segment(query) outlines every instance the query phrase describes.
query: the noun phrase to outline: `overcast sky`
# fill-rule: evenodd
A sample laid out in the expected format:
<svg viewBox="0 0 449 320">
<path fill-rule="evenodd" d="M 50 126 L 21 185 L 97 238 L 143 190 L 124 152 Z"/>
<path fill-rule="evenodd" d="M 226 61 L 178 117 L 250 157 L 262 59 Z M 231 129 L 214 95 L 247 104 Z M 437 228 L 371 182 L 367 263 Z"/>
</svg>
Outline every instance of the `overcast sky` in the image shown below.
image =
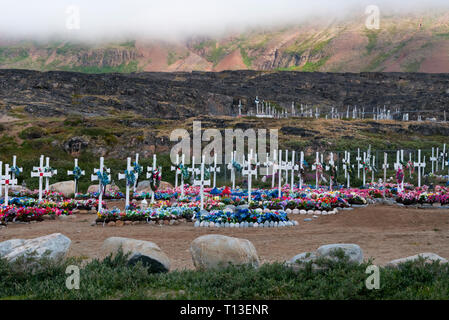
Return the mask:
<svg viewBox="0 0 449 320">
<path fill-rule="evenodd" d="M 88 39 L 97 39 L 101 37 L 115 38 L 117 36 L 142 36 L 151 37 L 184 36 L 203 34 L 215 34 L 230 31 L 234 31 L 249 27 L 280 25 L 287 23 L 299 23 L 308 18 L 317 16 L 335 18 L 341 18 L 346 15 L 363 14 L 366 5 L 378 5 L 382 13 L 392 9 L 404 13 L 417 8 L 449 7 L 449 0 L 428 0 L 424 1 L 412 0 L 381 0 L 375 1 L 353 0 L 191 0 L 55 0 L 0 0 L 0 37 L 8 36 L 41 38 L 55 36 L 64 38 L 77 37 Z M 67 21 L 76 28 L 76 19 L 70 19 L 74 12 L 67 13 L 68 6 L 75 6 L 79 8 L 79 29 L 67 30 Z"/>
</svg>

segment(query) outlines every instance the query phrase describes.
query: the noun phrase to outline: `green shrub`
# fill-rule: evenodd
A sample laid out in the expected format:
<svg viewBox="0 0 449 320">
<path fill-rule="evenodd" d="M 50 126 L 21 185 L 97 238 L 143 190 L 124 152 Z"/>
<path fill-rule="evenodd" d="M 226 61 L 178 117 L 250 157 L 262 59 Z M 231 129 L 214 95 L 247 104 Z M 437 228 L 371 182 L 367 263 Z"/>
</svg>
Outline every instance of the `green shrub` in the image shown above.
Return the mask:
<svg viewBox="0 0 449 320">
<path fill-rule="evenodd" d="M 150 274 L 141 263 L 130 267 L 124 254 L 120 253 L 113 258 L 109 257 L 102 261 L 93 260 L 80 270 L 80 290 L 68 290 L 65 285 L 66 277 L 65 270 L 68 265 L 80 265 L 82 260 L 71 258 L 62 263 L 45 262 L 45 268 L 41 268 L 34 273 L 26 272 L 20 262 L 9 264 L 4 260 L 0 260 L 0 299 L 183 299 L 187 300 L 216 299 L 220 300 L 261 299 L 286 299 L 293 300 L 316 299 L 347 299 L 362 300 L 385 299 L 449 299 L 449 274 L 448 265 L 435 263 L 429 264 L 419 261 L 406 263 L 397 268 L 380 267 L 380 290 L 368 290 L 364 284 L 368 276 L 365 272 L 371 261 L 366 262 L 360 265 L 348 262 L 345 258 L 335 261 L 319 259 L 316 263 L 322 269 L 314 270 L 309 262 L 304 268 L 294 271 L 279 263 L 265 264 L 258 268 L 232 266 L 220 271 L 175 271 L 163 274 Z"/>
<path fill-rule="evenodd" d="M 46 131 L 43 129 L 39 127 L 34 126 L 25 129 L 19 133 L 19 137 L 22 139 L 37 139 L 42 137 L 46 135 Z"/>
</svg>

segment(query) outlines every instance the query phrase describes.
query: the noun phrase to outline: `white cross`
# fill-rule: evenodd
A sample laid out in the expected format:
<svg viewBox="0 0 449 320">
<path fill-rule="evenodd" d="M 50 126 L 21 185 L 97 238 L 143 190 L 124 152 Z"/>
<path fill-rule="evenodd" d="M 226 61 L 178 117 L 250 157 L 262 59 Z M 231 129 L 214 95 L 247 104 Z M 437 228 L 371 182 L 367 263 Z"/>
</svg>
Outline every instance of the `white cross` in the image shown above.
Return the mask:
<svg viewBox="0 0 449 320">
<path fill-rule="evenodd" d="M 200 180 L 194 180 L 194 185 L 196 186 L 200 186 L 200 194 L 201 200 L 200 209 L 203 210 L 204 208 L 204 186 L 210 186 L 210 179 L 208 180 L 204 180 L 205 162 L 205 157 L 203 154 L 202 159 L 200 173 Z"/>
<path fill-rule="evenodd" d="M 157 165 L 157 158 L 155 153 L 153 156 L 153 162 L 151 167 L 148 166 L 147 169 L 146 178 L 148 179 L 152 176 L 153 172 L 153 171 L 158 170 Z M 155 198 L 155 194 L 153 190 L 151 192 L 151 203 L 154 203 Z M 161 175 L 161 171 L 159 171 L 160 176 Z M 194 164 L 193 165 L 194 167 Z"/>
<path fill-rule="evenodd" d="M 210 172 L 213 172 L 213 188 L 217 187 L 216 186 L 216 174 L 217 172 L 220 173 L 220 167 L 217 166 L 217 154 L 214 154 L 214 166 L 210 166 L 209 169 Z"/>
<path fill-rule="evenodd" d="M 332 169 L 334 166 L 335 165 L 333 152 L 332 151 L 330 155 L 329 166 L 326 167 L 327 172 L 328 171 Z M 330 178 L 330 189 L 332 192 L 333 184 L 332 172 L 331 170 Z"/>
<path fill-rule="evenodd" d="M 303 183 L 304 176 L 303 178 L 302 173 L 304 169 L 304 154 L 301 150 L 300 157 L 300 164 L 299 171 L 300 169 L 299 178 L 299 187 L 301 191 Z"/>
<path fill-rule="evenodd" d="M 358 148 L 356 160 L 357 162 L 358 174 L 357 176 L 359 180 L 360 178 L 360 162 L 362 159 L 360 155 L 360 148 Z"/>
<path fill-rule="evenodd" d="M 273 157 L 273 161 L 270 160 L 269 155 L 268 153 L 267 156 L 267 160 L 264 164 L 267 168 L 267 174 L 271 173 L 270 172 L 269 169 L 271 166 L 272 187 L 271 185 L 272 190 L 274 188 L 275 180 L 275 174 L 277 170 L 277 150 L 274 150 Z"/>
<path fill-rule="evenodd" d="M 139 172 L 134 172 L 135 178 L 133 187 L 133 191 L 135 194 L 137 186 L 137 185 L 139 178 Z M 138 165 L 139 163 L 139 154 L 137 153 L 136 152 L 135 165 Z M 134 166 L 133 169 L 134 171 Z"/>
<path fill-rule="evenodd" d="M 375 161 L 376 157 L 374 156 L 373 155 L 373 159 L 371 167 L 372 171 L 372 183 L 374 183 L 375 175 Z"/>
<path fill-rule="evenodd" d="M 99 178 L 97 173 L 100 172 L 102 175 L 106 172 L 108 175 L 108 179 L 111 180 L 110 171 L 110 169 L 104 167 L 104 157 L 100 157 L 100 169 L 94 168 L 94 174 L 91 175 L 91 181 L 99 181 L 99 201 L 98 212 L 101 212 L 102 210 L 103 189 L 102 183 Z"/>
<path fill-rule="evenodd" d="M 181 196 L 183 199 L 184 195 L 184 176 L 181 172 Z M 185 156 L 186 155 L 182 154 L 181 161 L 181 163 L 184 169 L 185 163 Z"/>
<path fill-rule="evenodd" d="M 122 180 L 125 179 L 126 185 L 126 192 L 125 205 L 125 209 L 129 207 L 129 201 L 130 187 L 127 180 L 126 179 L 126 174 L 119 173 L 118 176 L 118 180 Z M 133 169 L 133 168 L 131 165 L 131 159 L 129 156 L 127 159 L 127 169 L 128 174 L 134 174 Z"/>
<path fill-rule="evenodd" d="M 316 189 L 320 188 L 319 187 L 318 182 L 319 184 L 319 171 L 318 169 L 321 165 L 321 163 L 319 159 L 319 152 L 316 152 L 316 160 L 314 164 L 312 166 L 312 170 L 315 170 L 316 172 Z"/>
<path fill-rule="evenodd" d="M 46 182 L 46 184 L 45 191 L 49 192 L 50 178 L 54 176 L 52 175 L 57 175 L 57 170 L 54 169 L 50 170 L 50 158 L 48 157 L 46 157 L 46 163 L 45 170 L 50 174 L 45 176 Z"/>
<path fill-rule="evenodd" d="M 299 166 L 296 164 L 295 163 L 295 151 L 293 151 L 292 154 L 291 170 L 291 192 L 293 192 L 294 188 L 294 183 L 295 171 L 297 171 L 299 170 Z"/>
<path fill-rule="evenodd" d="M 255 169 L 252 169 L 253 155 L 253 150 L 251 150 L 249 155 L 248 156 L 248 160 L 246 163 L 246 168 L 242 170 L 242 175 L 246 175 L 248 178 L 248 203 L 249 205 L 252 198 L 251 199 L 252 175 L 257 175 L 257 163 Z"/>
<path fill-rule="evenodd" d="M 177 189 L 178 185 L 178 175 L 182 174 L 180 173 L 182 172 L 178 169 L 179 163 L 179 154 L 177 154 L 176 157 L 176 161 L 175 166 L 171 166 L 171 171 L 175 171 L 175 190 Z"/>
<path fill-rule="evenodd" d="M 0 177 L 0 187 L 1 189 L 4 184 L 5 188 L 5 193 L 4 202 L 5 206 L 8 206 L 9 198 L 9 186 L 10 184 L 13 185 L 17 184 L 17 179 L 13 179 L 9 173 L 10 170 L 9 165 L 10 164 L 6 164 L 5 167 L 5 175 L 1 176 Z"/>
<path fill-rule="evenodd" d="M 438 159 L 439 157 L 439 147 L 437 147 L 436 152 L 436 159 L 437 157 L 436 166 L 436 171 L 438 174 L 439 168 L 439 163 Z"/>
<path fill-rule="evenodd" d="M 384 162 L 382 166 L 382 167 L 384 171 L 384 182 L 386 182 L 387 169 L 389 168 L 388 159 L 388 155 L 385 151 L 384 156 Z"/>
<path fill-rule="evenodd" d="M 241 100 L 239 100 L 239 106 L 238 104 L 239 112 L 239 116 L 243 115 L 242 114 L 241 112 L 242 108 Z"/>
<path fill-rule="evenodd" d="M 345 176 L 347 179 L 347 188 L 350 188 L 350 176 L 349 172 L 348 172 L 351 167 L 350 160 L 350 152 L 345 151 L 345 157 L 343 165 L 343 169 L 345 170 Z"/>
<path fill-rule="evenodd" d="M 78 191 L 78 180 L 76 179 L 74 179 L 75 185 L 75 189 L 74 191 L 75 197 Z M 78 159 L 74 159 L 74 169 L 78 167 Z M 74 171 L 67 171 L 67 175 L 74 175 Z M 81 172 L 82 177 L 83 176 L 85 175 L 85 171 L 83 169 Z"/>
<path fill-rule="evenodd" d="M 418 187 L 421 187 L 421 168 L 425 168 L 426 164 L 425 162 L 421 162 L 421 150 L 418 150 L 418 161 L 414 163 L 414 166 L 418 168 Z"/>
<path fill-rule="evenodd" d="M 434 174 L 435 170 L 434 172 L 435 166 L 435 162 L 437 161 L 437 157 L 435 155 L 435 150 L 433 146 L 432 149 L 432 157 L 431 155 L 430 160 L 432 164 L 432 169 L 431 173 Z"/>
<path fill-rule="evenodd" d="M 15 174 L 15 170 L 13 169 L 17 168 L 20 174 L 21 173 L 23 172 L 23 168 L 22 167 L 18 168 L 16 162 L 17 158 L 15 154 L 13 157 L 12 168 L 9 169 L 12 174 L 11 185 L 14 186 L 17 182 L 17 181 Z M 0 194 L 1 196 L 1 192 Z"/>
<path fill-rule="evenodd" d="M 446 148 L 446 144 L 444 144 L 443 147 L 443 152 L 441 153 L 442 161 L 442 170 L 446 169 L 445 168 L 445 158 L 447 157 Z"/>
<path fill-rule="evenodd" d="M 399 151 L 398 149 L 397 154 L 397 158 L 395 164 L 394 162 L 394 167 L 396 171 L 400 169 L 403 169 L 403 166 L 401 162 L 403 161 L 403 150 Z M 404 183 L 404 178 L 398 187 L 398 191 L 403 191 Z"/>
<path fill-rule="evenodd" d="M 231 171 L 231 176 L 232 188 L 234 191 L 235 187 L 235 169 L 233 165 L 233 164 L 236 160 L 236 151 L 233 151 L 232 155 L 231 153 L 231 159 L 229 163 L 228 164 L 227 168 Z"/>
<path fill-rule="evenodd" d="M 51 177 L 51 172 L 45 172 L 44 161 L 44 156 L 42 155 L 41 154 L 39 167 L 33 167 L 33 171 L 35 171 L 36 172 L 31 172 L 31 177 L 39 177 L 39 202 L 43 201 L 42 200 L 43 186 L 43 178 L 46 177 Z"/>
<path fill-rule="evenodd" d="M 362 168 L 363 170 L 363 186 L 367 185 L 366 184 L 366 170 L 365 168 L 367 160 L 369 163 L 369 158 L 367 158 L 367 156 L 366 152 L 363 152 L 363 162 L 365 165 L 365 166 L 362 164 L 359 164 L 359 169 Z"/>
<path fill-rule="evenodd" d="M 279 160 L 277 165 L 276 166 L 278 173 L 278 197 L 281 198 L 281 194 L 282 190 L 281 186 L 282 176 L 282 172 L 285 170 L 290 170 L 290 166 L 284 162 L 282 160 L 282 152 L 283 151 L 279 150 Z"/>
</svg>

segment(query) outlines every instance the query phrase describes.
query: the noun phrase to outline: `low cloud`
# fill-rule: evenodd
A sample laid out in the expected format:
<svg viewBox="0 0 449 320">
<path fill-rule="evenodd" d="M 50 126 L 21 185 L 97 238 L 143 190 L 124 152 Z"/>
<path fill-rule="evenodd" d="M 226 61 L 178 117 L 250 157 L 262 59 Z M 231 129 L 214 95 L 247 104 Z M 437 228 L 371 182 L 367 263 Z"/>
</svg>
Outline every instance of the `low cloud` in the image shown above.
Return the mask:
<svg viewBox="0 0 449 320">
<path fill-rule="evenodd" d="M 12 1 L 0 0 L 0 37 L 29 38 L 37 40 L 50 38 L 95 40 L 102 39 L 115 40 L 121 38 L 166 38 L 205 35 L 214 35 L 251 28 L 279 26 L 286 24 L 297 24 L 314 18 L 333 19 L 340 19 L 350 16 L 358 15 L 363 16 L 366 5 L 378 5 L 382 12 L 391 11 L 406 13 L 411 11 L 441 7 L 449 9 L 448 0 L 409 1 L 395 0 L 366 1 L 352 0 L 316 0 L 312 1 L 292 0 L 170 0 L 159 1 L 126 0 L 43 0 L 39 1 L 27 0 L 16 0 Z M 79 21 L 76 15 L 79 8 Z"/>
</svg>

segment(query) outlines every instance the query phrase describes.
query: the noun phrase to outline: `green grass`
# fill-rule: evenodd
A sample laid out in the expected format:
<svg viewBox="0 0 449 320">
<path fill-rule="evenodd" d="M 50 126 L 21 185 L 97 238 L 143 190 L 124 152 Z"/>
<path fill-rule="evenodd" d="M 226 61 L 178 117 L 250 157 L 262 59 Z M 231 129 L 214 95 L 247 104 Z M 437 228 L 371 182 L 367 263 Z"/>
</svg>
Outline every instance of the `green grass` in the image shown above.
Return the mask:
<svg viewBox="0 0 449 320">
<path fill-rule="evenodd" d="M 368 45 L 366 46 L 367 54 L 371 54 L 371 53 L 375 48 L 377 44 L 378 36 L 379 31 L 366 30 L 365 33 L 368 39 Z"/>
<path fill-rule="evenodd" d="M 368 72 L 377 71 L 383 63 L 393 56 L 400 52 L 408 43 L 411 40 L 407 40 L 402 42 L 396 46 L 396 47 L 389 51 L 380 54 L 375 58 L 371 61 L 371 62 L 363 71 Z"/>
<path fill-rule="evenodd" d="M 403 65 L 403 70 L 406 72 L 417 72 L 419 71 L 424 60 L 424 58 L 421 58 L 423 59 L 413 61 Z"/>
<path fill-rule="evenodd" d="M 244 64 L 249 68 L 253 67 L 252 66 L 252 61 L 253 63 L 254 58 L 248 56 L 246 49 L 242 47 L 240 47 L 240 51 Z"/>
<path fill-rule="evenodd" d="M 125 258 L 121 253 L 114 258 L 107 257 L 104 261 L 94 260 L 80 270 L 80 290 L 68 290 L 65 285 L 67 277 L 65 270 L 68 265 L 80 265 L 80 259 L 70 259 L 63 263 L 44 262 L 43 267 L 32 273 L 25 270 L 23 262 L 10 264 L 0 259 L 0 300 L 29 299 L 156 299 L 210 300 L 277 299 L 298 300 L 315 299 L 319 300 L 330 299 L 372 300 L 381 299 L 449 299 L 449 274 L 448 265 L 426 264 L 421 261 L 405 264 L 399 268 L 380 268 L 380 290 L 367 290 L 365 283 L 368 276 L 365 272 L 370 262 L 359 265 L 343 260 L 336 262 L 322 260 L 317 263 L 325 269 L 316 272 L 307 264 L 303 270 L 295 272 L 279 263 L 265 264 L 256 270 L 249 267 L 232 267 L 219 271 L 178 271 L 162 274 L 151 274 L 140 264 L 128 266 Z"/>
<path fill-rule="evenodd" d="M 86 73 L 92 74 L 111 73 L 130 73 L 139 71 L 138 65 L 138 61 L 131 61 L 128 63 L 123 63 L 117 66 L 61 66 L 57 67 L 58 70 L 67 71 Z"/>
<path fill-rule="evenodd" d="M 169 65 L 169 66 L 176 62 L 178 60 L 177 55 L 175 52 L 170 51 L 169 53 L 168 51 L 167 58 L 167 65 Z"/>
</svg>

